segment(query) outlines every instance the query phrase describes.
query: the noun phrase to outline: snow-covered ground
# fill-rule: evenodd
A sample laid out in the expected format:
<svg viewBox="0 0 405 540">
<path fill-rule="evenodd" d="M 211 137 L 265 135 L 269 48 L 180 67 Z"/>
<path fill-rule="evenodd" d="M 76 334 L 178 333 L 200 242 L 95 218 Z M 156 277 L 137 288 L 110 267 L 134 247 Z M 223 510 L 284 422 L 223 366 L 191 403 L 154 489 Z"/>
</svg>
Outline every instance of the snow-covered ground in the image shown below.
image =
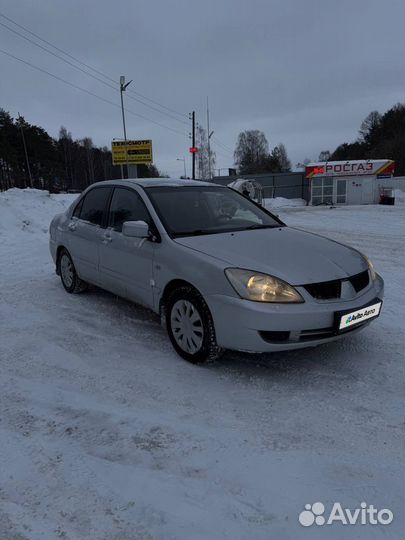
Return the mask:
<svg viewBox="0 0 405 540">
<path fill-rule="evenodd" d="M 387 283 L 382 316 L 360 334 L 319 348 L 268 355 L 229 353 L 220 361 L 206 368 L 189 365 L 174 353 L 155 315 L 98 289 L 80 296 L 66 295 L 55 273 L 49 254 L 47 227 L 52 216 L 68 205 L 74 196 L 52 196 L 33 190 L 11 190 L 0 196 L 0 538 L 132 539 L 137 538 L 228 539 L 403 538 L 403 405 L 404 207 L 363 206 L 333 209 L 304 207 L 280 209 L 280 217 L 290 225 L 321 233 L 348 243 L 368 254 Z M 394 520 L 390 526 L 368 525 L 345 526 L 338 524 L 302 528 L 297 519 L 305 504 L 321 501 L 329 508 L 334 501 L 354 510 L 363 502 L 394 511 Z"/>
</svg>

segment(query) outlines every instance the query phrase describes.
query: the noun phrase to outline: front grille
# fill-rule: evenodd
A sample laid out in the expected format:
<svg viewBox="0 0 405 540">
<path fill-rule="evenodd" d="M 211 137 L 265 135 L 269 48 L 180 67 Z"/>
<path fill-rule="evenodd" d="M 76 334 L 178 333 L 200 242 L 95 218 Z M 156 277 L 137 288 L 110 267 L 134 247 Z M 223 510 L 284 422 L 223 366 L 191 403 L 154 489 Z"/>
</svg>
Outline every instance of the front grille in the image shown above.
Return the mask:
<svg viewBox="0 0 405 540">
<path fill-rule="evenodd" d="M 258 331 L 261 338 L 268 343 L 274 344 L 289 343 L 316 341 L 331 338 L 337 335 L 336 328 L 332 326 L 327 328 L 304 330 L 300 332 L 278 331 Z M 357 324 L 350 327 L 339 333 L 341 334 L 347 334 L 362 327 L 370 322 L 366 320 L 362 323 Z"/>
<path fill-rule="evenodd" d="M 356 292 L 358 292 L 365 288 L 369 283 L 369 273 L 367 270 L 349 278 L 349 280 Z"/>
<path fill-rule="evenodd" d="M 341 280 L 335 280 L 331 281 L 309 284 L 303 286 L 307 291 L 312 296 L 317 299 L 333 299 L 340 298 L 341 292 Z"/>
<path fill-rule="evenodd" d="M 329 328 L 319 329 L 307 330 L 301 331 L 299 339 L 301 341 L 308 341 L 321 339 L 331 337 L 335 335 L 335 332 L 333 327 Z"/>
<path fill-rule="evenodd" d="M 310 341 L 329 338 L 337 335 L 336 330 L 332 327 L 328 328 L 308 330 L 301 331 L 299 338 L 299 341 Z M 371 321 L 366 321 L 352 326 L 339 333 L 340 335 L 349 333 L 362 327 Z"/>
<path fill-rule="evenodd" d="M 357 293 L 364 289 L 369 283 L 369 274 L 367 270 L 343 280 L 335 280 L 310 284 L 308 284 L 303 286 L 313 298 L 322 300 L 337 299 L 341 297 L 342 283 L 344 281 L 349 281 L 353 287 L 356 293 Z"/>
</svg>

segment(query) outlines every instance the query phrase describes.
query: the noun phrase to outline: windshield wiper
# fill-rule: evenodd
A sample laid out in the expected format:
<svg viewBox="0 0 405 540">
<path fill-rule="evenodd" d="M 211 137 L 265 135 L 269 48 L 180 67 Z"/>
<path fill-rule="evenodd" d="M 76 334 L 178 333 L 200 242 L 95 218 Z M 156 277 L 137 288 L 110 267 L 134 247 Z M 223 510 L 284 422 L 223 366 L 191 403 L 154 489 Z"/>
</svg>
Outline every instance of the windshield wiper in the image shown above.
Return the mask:
<svg viewBox="0 0 405 540">
<path fill-rule="evenodd" d="M 195 236 L 207 234 L 212 234 L 212 232 L 201 229 L 194 229 L 196 230 L 188 231 L 177 232 L 173 233 L 174 238 L 175 237 L 184 236 Z"/>
<path fill-rule="evenodd" d="M 232 232 L 242 232 L 246 230 L 266 229 L 271 228 L 278 228 L 284 225 L 268 225 L 254 224 L 248 227 L 240 228 L 221 229 L 211 230 L 197 229 L 189 231 L 183 231 L 171 233 L 173 237 L 177 237 L 194 236 L 216 234 L 222 234 Z"/>
<path fill-rule="evenodd" d="M 250 230 L 261 229 L 272 228 L 276 228 L 280 226 L 278 225 L 263 225 L 256 224 L 249 226 L 242 230 Z"/>
</svg>

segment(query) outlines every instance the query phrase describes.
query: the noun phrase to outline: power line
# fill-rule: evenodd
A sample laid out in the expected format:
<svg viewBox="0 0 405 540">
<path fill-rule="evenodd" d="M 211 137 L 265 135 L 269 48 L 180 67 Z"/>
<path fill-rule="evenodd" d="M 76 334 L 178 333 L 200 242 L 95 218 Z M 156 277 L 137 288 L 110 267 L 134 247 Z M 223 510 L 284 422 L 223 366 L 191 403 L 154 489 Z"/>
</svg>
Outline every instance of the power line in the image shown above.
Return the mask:
<svg viewBox="0 0 405 540">
<path fill-rule="evenodd" d="M 6 51 L 0 48 L 0 52 L 11 58 L 20 62 L 55 79 L 100 100 L 113 106 L 120 108 L 120 105 L 117 104 L 90 91 L 47 71 Z M 184 133 L 165 125 L 144 116 L 129 109 L 125 108 L 128 113 L 143 119 L 173 132 L 180 135 L 185 136 Z"/>
<path fill-rule="evenodd" d="M 233 159 L 233 154 L 224 149 L 217 145 L 216 141 L 213 141 L 214 146 L 216 147 L 215 152 L 220 154 L 228 159 Z"/>
<path fill-rule="evenodd" d="M 10 31 L 41 49 L 64 62 L 72 67 L 89 76 L 115 91 L 118 91 L 118 88 L 83 69 L 43 46 L 37 43 L 26 36 L 25 36 L 14 29 L 1 22 L 0 21 L 0 26 L 4 27 Z M 129 95 L 128 97 L 133 100 L 138 102 L 147 107 L 148 107 L 161 114 L 165 114 L 172 119 L 183 124 L 188 125 L 187 121 L 180 120 L 170 114 L 160 110 L 134 97 Z"/>
<path fill-rule="evenodd" d="M 232 158 L 228 155 L 224 153 L 223 152 L 223 151 L 217 148 L 214 150 L 215 154 L 218 154 L 224 158 L 226 158 L 227 160 L 234 159 Z"/>
<path fill-rule="evenodd" d="M 220 141 L 217 137 L 216 134 L 213 138 L 217 145 L 218 145 L 224 149 L 225 150 L 233 154 L 233 150 L 228 146 Z"/>
<path fill-rule="evenodd" d="M 74 61 L 106 79 L 116 85 L 116 80 L 93 67 L 83 62 L 67 52 L 33 32 L 24 26 L 18 23 L 4 14 L 0 12 L 0 16 L 31 35 L 55 49 Z M 154 100 L 136 91 L 132 90 L 129 93 L 137 95 L 164 109 L 181 117 L 183 122 L 185 123 L 186 114 L 181 113 Z M 59 56 L 56 55 L 33 41 L 31 42 L 64 61 L 77 68 L 80 69 Z M 0 23 L 11 31 L 30 41 L 27 37 L 17 33 L 16 31 L 1 23 Z M 153 107 L 138 100 L 142 104 L 151 108 Z M 168 114 L 163 111 L 157 111 L 163 114 Z M 87 75 L 92 76 L 90 73 L 84 71 Z"/>
</svg>

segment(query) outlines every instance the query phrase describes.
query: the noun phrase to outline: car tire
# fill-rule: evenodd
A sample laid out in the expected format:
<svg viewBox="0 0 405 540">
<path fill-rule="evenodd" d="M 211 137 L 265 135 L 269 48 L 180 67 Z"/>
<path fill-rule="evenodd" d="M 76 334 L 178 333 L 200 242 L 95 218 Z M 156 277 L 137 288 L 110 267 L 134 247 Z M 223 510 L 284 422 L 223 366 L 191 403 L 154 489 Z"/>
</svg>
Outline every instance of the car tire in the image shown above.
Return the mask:
<svg viewBox="0 0 405 540">
<path fill-rule="evenodd" d="M 88 288 L 88 284 L 84 281 L 78 277 L 74 264 L 71 257 L 69 253 L 66 249 L 62 249 L 59 255 L 58 260 L 58 274 L 60 275 L 62 284 L 65 290 L 69 293 L 74 294 L 78 294 L 84 292 Z"/>
<path fill-rule="evenodd" d="M 172 344 L 177 353 L 184 359 L 194 364 L 198 364 L 212 362 L 221 356 L 223 350 L 217 345 L 213 320 L 208 307 L 202 296 L 197 290 L 190 286 L 185 286 L 177 289 L 171 294 L 165 306 L 165 318 L 167 331 Z"/>
</svg>

